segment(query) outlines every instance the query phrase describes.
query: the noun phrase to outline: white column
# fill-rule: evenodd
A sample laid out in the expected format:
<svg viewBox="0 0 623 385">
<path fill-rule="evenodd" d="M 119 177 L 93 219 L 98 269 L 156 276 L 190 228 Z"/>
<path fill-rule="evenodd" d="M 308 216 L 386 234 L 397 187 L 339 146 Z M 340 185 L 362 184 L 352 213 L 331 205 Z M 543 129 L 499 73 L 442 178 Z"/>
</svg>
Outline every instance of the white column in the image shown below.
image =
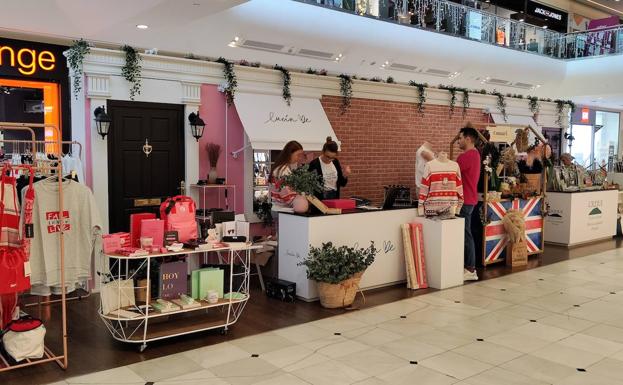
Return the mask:
<svg viewBox="0 0 623 385">
<path fill-rule="evenodd" d="M 182 97 L 182 102 L 185 106 L 184 111 L 184 129 L 185 151 L 185 175 L 186 195 L 190 196 L 198 202 L 198 192 L 188 187 L 192 184 L 196 184 L 199 179 L 199 144 L 193 136 L 188 119 L 189 114 L 193 112 L 197 113 L 201 104 L 200 97 L 200 91 L 201 85 L 197 83 L 182 83 L 183 96 Z"/>
</svg>

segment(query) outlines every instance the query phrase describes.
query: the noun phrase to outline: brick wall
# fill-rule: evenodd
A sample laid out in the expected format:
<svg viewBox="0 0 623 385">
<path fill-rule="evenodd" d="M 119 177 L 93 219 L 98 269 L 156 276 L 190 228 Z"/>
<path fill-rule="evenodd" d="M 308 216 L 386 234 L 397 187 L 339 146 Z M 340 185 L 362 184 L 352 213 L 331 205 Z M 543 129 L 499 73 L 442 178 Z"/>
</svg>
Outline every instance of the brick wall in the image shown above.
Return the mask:
<svg viewBox="0 0 623 385">
<path fill-rule="evenodd" d="M 340 114 L 341 97 L 331 96 L 324 96 L 321 101 L 330 122 L 341 143 L 340 163 L 351 166 L 352 172 L 348 185 L 342 192 L 343 197 L 355 195 L 372 199 L 377 205 L 383 201 L 383 185 L 401 184 L 410 186 L 415 198 L 415 155 L 418 148 L 425 140 L 433 144 L 435 151 L 449 151 L 449 143 L 466 121 L 475 122 L 487 122 L 488 115 L 482 113 L 481 109 L 469 109 L 463 119 L 462 108 L 458 102 L 454 114 L 449 116 L 449 106 L 426 105 L 423 115 L 418 112 L 416 103 L 410 103 L 353 98 L 350 107 L 344 115 Z M 460 151 L 455 145 L 455 155 Z"/>
</svg>

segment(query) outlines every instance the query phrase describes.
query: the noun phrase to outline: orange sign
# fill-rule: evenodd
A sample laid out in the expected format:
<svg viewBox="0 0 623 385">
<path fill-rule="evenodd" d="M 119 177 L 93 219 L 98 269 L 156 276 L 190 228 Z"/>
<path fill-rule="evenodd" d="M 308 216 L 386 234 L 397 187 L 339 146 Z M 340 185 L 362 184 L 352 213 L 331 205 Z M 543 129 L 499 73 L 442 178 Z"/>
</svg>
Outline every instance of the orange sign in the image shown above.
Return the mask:
<svg viewBox="0 0 623 385">
<path fill-rule="evenodd" d="M 589 123 L 590 121 L 590 116 L 589 118 L 590 113 L 590 109 L 585 107 L 581 109 L 581 123 Z"/>
<path fill-rule="evenodd" d="M 24 48 L 17 50 L 10 46 L 6 45 L 0 45 L 0 66 L 9 66 L 17 69 L 21 74 L 30 76 L 40 70 L 45 71 L 53 71 L 56 66 L 56 58 L 52 52 L 45 50 L 38 52 L 34 49 Z"/>
</svg>

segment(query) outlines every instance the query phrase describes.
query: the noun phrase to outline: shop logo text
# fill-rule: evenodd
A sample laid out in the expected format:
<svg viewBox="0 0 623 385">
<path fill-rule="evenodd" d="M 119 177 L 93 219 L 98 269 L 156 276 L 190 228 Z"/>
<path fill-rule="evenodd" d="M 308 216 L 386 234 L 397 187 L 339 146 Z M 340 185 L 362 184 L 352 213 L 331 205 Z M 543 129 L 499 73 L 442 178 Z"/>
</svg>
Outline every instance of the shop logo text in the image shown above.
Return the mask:
<svg viewBox="0 0 623 385">
<path fill-rule="evenodd" d="M 295 117 L 290 116 L 289 114 L 279 115 L 270 111 L 268 120 L 264 123 L 277 123 L 281 122 L 288 123 L 297 123 L 306 124 L 311 122 L 311 119 L 307 117 L 303 114 L 299 114 Z"/>
<path fill-rule="evenodd" d="M 33 75 L 39 69 L 46 71 L 51 71 L 55 69 L 56 61 L 54 54 L 49 51 L 45 51 L 38 52 L 33 49 L 23 48 L 16 51 L 15 49 L 9 46 L 0 46 L 0 66 L 4 66 L 6 65 L 18 69 L 19 72 L 24 75 Z"/>
</svg>

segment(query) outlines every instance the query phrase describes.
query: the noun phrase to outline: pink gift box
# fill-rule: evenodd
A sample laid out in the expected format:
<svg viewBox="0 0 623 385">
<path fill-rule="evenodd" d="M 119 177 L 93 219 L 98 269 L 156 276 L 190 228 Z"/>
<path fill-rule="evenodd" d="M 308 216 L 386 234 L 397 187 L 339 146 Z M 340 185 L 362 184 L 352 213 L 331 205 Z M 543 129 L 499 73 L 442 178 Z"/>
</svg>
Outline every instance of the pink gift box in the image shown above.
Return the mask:
<svg viewBox="0 0 623 385">
<path fill-rule="evenodd" d="M 328 199 L 326 200 L 322 200 L 322 201 L 326 206 L 330 208 L 349 209 L 354 209 L 356 208 L 356 204 L 355 200 L 351 199 Z"/>
<path fill-rule="evenodd" d="M 140 237 L 148 237 L 153 239 L 152 247 L 160 248 L 160 247 L 164 246 L 164 225 L 165 221 L 158 219 L 147 219 L 141 221 L 141 230 Z"/>
</svg>

